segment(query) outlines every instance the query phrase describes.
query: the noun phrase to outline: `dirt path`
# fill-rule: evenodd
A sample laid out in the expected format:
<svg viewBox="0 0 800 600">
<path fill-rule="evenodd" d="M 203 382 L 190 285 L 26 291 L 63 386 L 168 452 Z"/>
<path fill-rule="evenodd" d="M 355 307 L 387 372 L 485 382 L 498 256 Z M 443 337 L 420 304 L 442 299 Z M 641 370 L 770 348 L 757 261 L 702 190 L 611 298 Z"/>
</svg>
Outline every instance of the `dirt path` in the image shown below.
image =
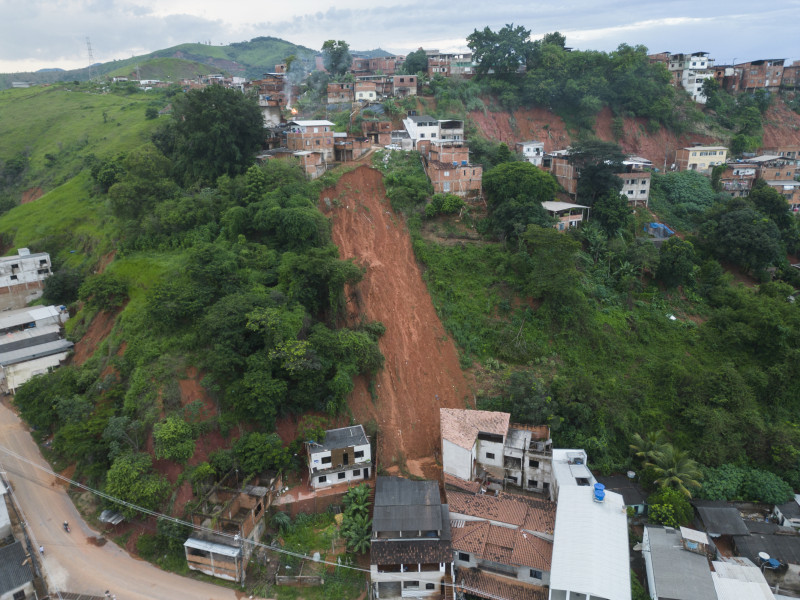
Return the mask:
<svg viewBox="0 0 800 600">
<path fill-rule="evenodd" d="M 341 258 L 352 258 L 366 269 L 364 279 L 350 295 L 348 310 L 350 322 L 358 322 L 362 316 L 385 324 L 386 332 L 380 341 L 380 347 L 385 357 L 385 368 L 376 376 L 372 394 L 366 378 L 358 378 L 349 405 L 357 423 L 376 419 L 380 430 L 377 454 L 381 464 L 403 463 L 407 459 L 432 458 L 439 447 L 439 407 L 464 407 L 469 388 L 460 368 L 456 347 L 439 321 L 412 250 L 411 241 L 402 219 L 391 210 L 379 171 L 363 166 L 342 176 L 335 188 L 323 190 L 319 206 L 332 218 L 334 242 L 339 248 Z"/>
<path fill-rule="evenodd" d="M 81 519 L 62 485 L 56 485 L 55 478 L 17 458 L 9 456 L 5 449 L 9 448 L 29 461 L 47 467 L 27 428 L 8 406 L 0 403 L 0 467 L 5 470 L 37 543 L 45 546 L 45 563 L 48 580 L 60 590 L 102 596 L 107 588 L 123 600 L 174 600 L 178 598 L 191 598 L 233 600 L 240 596 L 234 591 L 165 572 L 146 562 L 133 558 L 114 543 L 97 544 L 100 534 L 89 527 Z M 62 524 L 66 519 L 71 525 L 71 533 L 63 532 Z"/>
</svg>

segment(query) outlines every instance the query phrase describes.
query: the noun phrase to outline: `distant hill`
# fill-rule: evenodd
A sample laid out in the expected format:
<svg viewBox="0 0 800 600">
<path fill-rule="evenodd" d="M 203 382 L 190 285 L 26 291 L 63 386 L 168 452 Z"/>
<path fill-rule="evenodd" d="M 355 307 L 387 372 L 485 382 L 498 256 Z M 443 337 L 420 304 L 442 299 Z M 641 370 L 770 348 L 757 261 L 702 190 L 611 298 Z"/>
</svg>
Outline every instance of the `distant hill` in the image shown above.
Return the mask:
<svg viewBox="0 0 800 600">
<path fill-rule="evenodd" d="M 199 73 L 222 72 L 232 75 L 256 78 L 266 72 L 270 72 L 288 56 L 293 55 L 313 66 L 313 58 L 317 51 L 273 37 L 258 37 L 246 42 L 235 43 L 225 46 L 217 46 L 195 43 L 183 44 L 128 59 L 112 61 L 79 69 L 68 70 L 56 69 L 43 69 L 36 72 L 28 72 L 0 74 L 0 89 L 11 88 L 11 81 L 28 81 L 38 84 L 52 83 L 62 81 L 86 81 L 94 77 L 103 77 L 117 75 L 131 75 L 138 64 L 143 77 L 142 67 L 153 59 L 179 59 L 195 66 L 161 63 L 154 63 L 150 66 L 156 71 L 163 70 L 166 74 L 175 73 L 172 77 L 190 77 Z M 197 64 L 208 66 L 207 70 L 199 71 Z"/>
<path fill-rule="evenodd" d="M 366 58 L 379 58 L 391 56 L 395 55 L 380 48 L 371 50 L 365 51 L 351 51 L 351 54 L 360 56 Z"/>
<path fill-rule="evenodd" d="M 142 79 L 149 79 L 177 81 L 184 78 L 194 78 L 200 75 L 205 75 L 217 71 L 210 65 L 195 61 L 175 58 L 152 58 L 141 63 L 123 66 L 105 74 L 109 77 L 138 77 Z"/>
</svg>

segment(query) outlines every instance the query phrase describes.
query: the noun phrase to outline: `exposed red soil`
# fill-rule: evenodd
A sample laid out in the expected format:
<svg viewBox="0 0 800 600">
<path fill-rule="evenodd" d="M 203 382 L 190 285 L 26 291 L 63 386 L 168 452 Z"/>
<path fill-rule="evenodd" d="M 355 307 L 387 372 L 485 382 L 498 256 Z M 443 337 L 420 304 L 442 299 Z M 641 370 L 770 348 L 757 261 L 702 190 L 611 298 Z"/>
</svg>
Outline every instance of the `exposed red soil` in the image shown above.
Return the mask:
<svg viewBox="0 0 800 600">
<path fill-rule="evenodd" d="M 385 358 L 385 366 L 375 377 L 374 388 L 377 399 L 372 400 L 366 376 L 357 378 L 348 404 L 357 423 L 375 419 L 379 427 L 377 458 L 383 465 L 432 456 L 439 446 L 439 407 L 464 407 L 470 389 L 460 367 L 456 348 L 438 318 L 413 253 L 410 237 L 401 218 L 393 212 L 386 197 L 381 174 L 365 165 L 341 177 L 335 188 L 323 190 L 319 203 L 324 212 L 328 208 L 323 198 L 336 199 L 328 214 L 332 217 L 332 236 L 342 259 L 351 258 L 366 269 L 363 280 L 349 294 L 347 318 L 350 323 L 358 323 L 362 317 L 384 323 L 386 332 L 379 342 Z"/>
<path fill-rule="evenodd" d="M 112 262 L 115 257 L 116 252 L 115 250 L 108 253 L 101 258 L 95 270 L 95 273 L 100 273 L 104 272 L 107 266 Z"/>
<path fill-rule="evenodd" d="M 506 143 L 512 150 L 516 142 L 535 140 L 542 141 L 546 152 L 566 148 L 573 140 L 562 119 L 547 109 L 541 108 L 524 108 L 509 112 L 493 112 L 473 111 L 468 114 L 484 137 Z M 663 168 L 675 161 L 675 150 L 695 143 L 720 143 L 718 139 L 702 134 L 688 134 L 679 137 L 662 127 L 657 132 L 647 132 L 647 119 L 625 117 L 623 132 L 618 142 L 625 152 L 647 158 L 657 167 Z M 777 102 L 766 113 L 762 146 L 769 147 L 791 144 L 800 144 L 800 116 L 789 109 L 781 102 Z M 604 108 L 597 116 L 594 131 L 602 140 L 613 141 L 613 115 L 610 109 Z"/>
<path fill-rule="evenodd" d="M 93 318 L 86 333 L 74 346 L 74 353 L 72 357 L 72 361 L 74 365 L 79 366 L 91 357 L 97 348 L 110 333 L 113 328 L 118 311 L 111 312 L 105 311 L 99 311 Z"/>
<path fill-rule="evenodd" d="M 41 187 L 32 187 L 22 192 L 20 203 L 22 204 L 26 204 L 34 201 L 41 197 L 44 193 Z"/>
</svg>

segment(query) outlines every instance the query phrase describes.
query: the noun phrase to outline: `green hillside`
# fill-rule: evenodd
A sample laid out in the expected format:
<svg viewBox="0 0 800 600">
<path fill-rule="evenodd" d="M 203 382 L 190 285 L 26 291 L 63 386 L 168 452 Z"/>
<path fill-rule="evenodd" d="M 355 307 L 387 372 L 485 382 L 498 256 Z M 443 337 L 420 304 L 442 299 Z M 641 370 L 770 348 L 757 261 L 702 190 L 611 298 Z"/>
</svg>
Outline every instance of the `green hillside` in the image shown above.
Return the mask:
<svg viewBox="0 0 800 600">
<path fill-rule="evenodd" d="M 106 74 L 107 77 L 123 76 L 128 77 L 138 77 L 142 79 L 155 79 L 165 81 L 178 81 L 184 78 L 188 79 L 195 78 L 200 75 L 205 75 L 216 71 L 210 66 L 201 62 L 174 58 L 153 58 L 137 64 L 122 66 Z"/>
<path fill-rule="evenodd" d="M 316 51 L 273 37 L 258 37 L 246 42 L 235 43 L 225 46 L 217 46 L 195 43 L 182 44 L 143 55 L 121 60 L 116 60 L 86 68 L 62 71 L 26 72 L 7 74 L 0 74 L 0 89 L 11 88 L 11 81 L 28 81 L 40 84 L 64 81 L 85 81 L 95 77 L 108 77 L 116 75 L 130 75 L 139 64 L 140 69 L 152 59 L 180 59 L 205 65 L 209 69 L 201 72 L 224 72 L 233 75 L 254 78 L 271 71 L 288 56 L 293 55 L 305 60 L 311 65 Z M 151 64 L 155 72 L 162 68 L 167 76 L 178 77 L 183 76 L 184 68 L 189 69 L 187 76 L 194 77 L 199 72 L 186 66 L 170 66 L 166 63 L 155 62 Z"/>
<path fill-rule="evenodd" d="M 84 168 L 92 156 L 101 157 L 110 156 L 136 146 L 149 139 L 157 124 L 157 120 L 146 120 L 145 111 L 148 106 L 161 107 L 167 102 L 163 91 L 141 92 L 133 88 L 121 87 L 114 93 L 100 93 L 94 85 L 84 84 L 80 86 L 64 85 L 0 91 L 0 170 L 0 196 L 18 202 L 23 191 L 31 187 L 41 187 L 45 192 L 67 182 Z"/>
</svg>

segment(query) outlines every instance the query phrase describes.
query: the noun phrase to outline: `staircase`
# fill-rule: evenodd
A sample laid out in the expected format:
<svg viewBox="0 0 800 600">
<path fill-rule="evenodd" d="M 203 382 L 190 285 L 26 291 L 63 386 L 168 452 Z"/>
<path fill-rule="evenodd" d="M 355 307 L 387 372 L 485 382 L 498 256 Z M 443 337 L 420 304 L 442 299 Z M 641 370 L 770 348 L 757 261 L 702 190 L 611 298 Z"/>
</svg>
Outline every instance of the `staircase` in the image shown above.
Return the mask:
<svg viewBox="0 0 800 600">
<path fill-rule="evenodd" d="M 445 574 L 444 581 L 444 591 L 443 600 L 455 600 L 455 591 L 453 585 L 453 579 L 450 574 Z"/>
</svg>

